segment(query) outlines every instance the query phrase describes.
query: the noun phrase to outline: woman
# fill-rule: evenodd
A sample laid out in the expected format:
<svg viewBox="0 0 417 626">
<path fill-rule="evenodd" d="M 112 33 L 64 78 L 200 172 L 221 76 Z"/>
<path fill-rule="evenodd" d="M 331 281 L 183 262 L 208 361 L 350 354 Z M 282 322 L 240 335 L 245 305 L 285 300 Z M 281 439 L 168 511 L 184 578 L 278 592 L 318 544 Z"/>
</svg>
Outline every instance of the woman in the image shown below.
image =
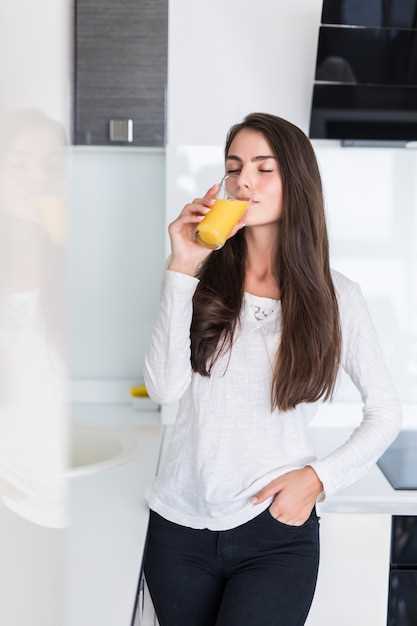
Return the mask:
<svg viewBox="0 0 417 626">
<path fill-rule="evenodd" d="M 315 504 L 362 477 L 396 437 L 401 427 L 401 407 L 359 284 L 329 266 L 329 250 L 320 175 L 311 142 L 298 127 L 274 115 L 254 112 L 229 130 L 225 148 L 225 171 L 232 174 L 238 199 L 252 199 L 246 213 L 222 248 L 213 252 L 194 241 L 195 227 L 212 205 L 217 185 L 185 207 L 169 227 L 172 252 L 164 277 L 160 308 L 145 361 L 144 378 L 150 397 L 163 404 L 180 400 L 175 425 L 168 430 L 161 467 L 147 496 L 151 514 L 144 560 L 144 573 L 160 626 L 300 626 L 305 623 L 315 591 L 319 562 L 319 518 Z M 341 366 L 349 375 L 362 396 L 364 419 L 347 442 L 321 460 L 316 459 L 307 431 L 321 401 L 332 399 Z"/>
</svg>

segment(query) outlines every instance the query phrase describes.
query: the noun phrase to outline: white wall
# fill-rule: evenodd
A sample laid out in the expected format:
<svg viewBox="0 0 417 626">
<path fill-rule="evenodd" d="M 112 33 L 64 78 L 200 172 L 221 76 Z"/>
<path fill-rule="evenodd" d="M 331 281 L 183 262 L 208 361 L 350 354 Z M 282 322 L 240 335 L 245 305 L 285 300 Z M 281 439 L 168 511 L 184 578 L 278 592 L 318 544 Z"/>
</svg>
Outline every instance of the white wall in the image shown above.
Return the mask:
<svg viewBox="0 0 417 626">
<path fill-rule="evenodd" d="M 132 378 L 140 376 L 153 318 L 159 301 L 161 276 L 163 267 L 164 227 L 165 161 L 164 150 L 148 148 L 97 148 L 76 146 L 72 148 L 70 161 L 71 221 L 71 235 L 69 243 L 69 292 L 71 372 L 71 379 Z"/>
<path fill-rule="evenodd" d="M 359 282 L 363 290 L 389 366 L 403 402 L 407 404 L 417 404 L 417 190 L 416 184 L 417 170 L 417 153 L 413 150 L 386 148 L 342 148 L 335 142 L 314 142 L 324 184 L 327 218 L 330 240 L 332 266 Z M 341 398 L 352 399 L 358 394 L 347 376 L 346 387 L 340 390 Z"/>
<path fill-rule="evenodd" d="M 315 63 L 312 53 L 316 49 L 321 12 L 321 0 L 294 0 L 290 2 L 271 0 L 255 3 L 251 0 L 208 1 L 176 0 L 169 3 L 168 98 L 168 129 L 167 142 L 172 145 L 219 145 L 223 143 L 225 129 L 248 112 L 271 110 L 284 117 L 290 117 L 294 123 L 304 126 L 310 107 L 312 94 L 311 85 L 314 79 Z"/>
</svg>

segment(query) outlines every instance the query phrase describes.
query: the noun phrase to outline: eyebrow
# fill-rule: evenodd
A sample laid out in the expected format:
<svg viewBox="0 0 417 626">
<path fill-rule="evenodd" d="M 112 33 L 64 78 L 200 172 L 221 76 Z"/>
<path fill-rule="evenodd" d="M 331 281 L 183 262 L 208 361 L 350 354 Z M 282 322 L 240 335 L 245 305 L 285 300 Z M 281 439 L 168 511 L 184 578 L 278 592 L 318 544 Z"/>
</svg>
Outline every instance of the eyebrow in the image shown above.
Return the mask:
<svg viewBox="0 0 417 626">
<path fill-rule="evenodd" d="M 273 159 L 277 160 L 277 157 L 276 157 L 272 155 L 258 155 L 251 159 L 252 162 L 257 161 L 268 159 Z M 228 156 L 227 156 L 226 160 L 235 160 L 241 162 L 242 162 L 242 160 L 239 156 L 235 155 L 230 155 Z"/>
</svg>

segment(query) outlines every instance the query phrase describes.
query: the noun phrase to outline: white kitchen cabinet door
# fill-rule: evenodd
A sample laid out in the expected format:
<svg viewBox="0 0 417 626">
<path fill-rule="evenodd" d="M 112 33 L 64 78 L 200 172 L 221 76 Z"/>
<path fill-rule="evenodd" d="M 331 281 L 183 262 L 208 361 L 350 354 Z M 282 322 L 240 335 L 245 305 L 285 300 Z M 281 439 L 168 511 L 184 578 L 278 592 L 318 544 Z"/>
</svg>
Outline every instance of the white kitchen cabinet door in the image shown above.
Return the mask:
<svg viewBox="0 0 417 626">
<path fill-rule="evenodd" d="M 315 594 L 305 626 L 353 626 L 386 626 L 390 557 L 391 515 L 383 513 L 379 514 L 345 513 L 321 513 L 320 526 L 320 560 L 319 571 Z"/>
</svg>

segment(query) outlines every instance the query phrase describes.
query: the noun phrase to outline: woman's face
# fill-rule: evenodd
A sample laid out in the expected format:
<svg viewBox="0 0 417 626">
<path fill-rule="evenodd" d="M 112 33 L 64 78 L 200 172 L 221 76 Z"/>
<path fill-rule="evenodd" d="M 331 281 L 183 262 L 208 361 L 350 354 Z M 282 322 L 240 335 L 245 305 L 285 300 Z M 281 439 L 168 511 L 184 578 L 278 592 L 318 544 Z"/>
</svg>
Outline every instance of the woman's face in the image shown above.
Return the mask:
<svg viewBox="0 0 417 626">
<path fill-rule="evenodd" d="M 281 215 L 282 209 L 282 182 L 279 170 L 278 162 L 268 143 L 261 132 L 251 129 L 242 129 L 235 136 L 229 148 L 225 164 L 227 173 L 233 173 L 235 177 L 230 185 L 236 198 L 241 199 L 253 198 L 247 212 L 246 221 L 247 226 L 262 225 L 277 222 Z"/>
</svg>

